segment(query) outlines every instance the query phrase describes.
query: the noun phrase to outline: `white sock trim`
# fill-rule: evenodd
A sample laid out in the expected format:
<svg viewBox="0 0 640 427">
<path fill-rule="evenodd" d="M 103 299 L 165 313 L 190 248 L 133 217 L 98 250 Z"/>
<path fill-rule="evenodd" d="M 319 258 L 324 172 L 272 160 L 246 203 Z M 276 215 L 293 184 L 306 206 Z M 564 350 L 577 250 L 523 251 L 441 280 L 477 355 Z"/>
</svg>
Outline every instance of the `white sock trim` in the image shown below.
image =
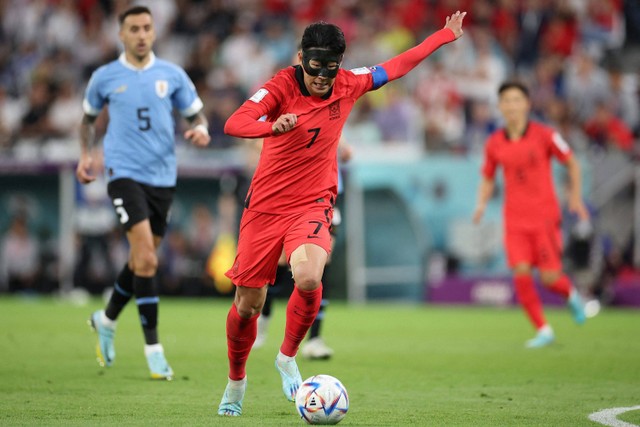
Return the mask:
<svg viewBox="0 0 640 427">
<path fill-rule="evenodd" d="M 284 355 L 281 351 L 279 351 L 277 357 L 278 360 L 282 362 L 288 362 L 295 361 L 295 356 L 292 357 Z"/>
<path fill-rule="evenodd" d="M 247 377 L 246 375 L 243 379 L 239 380 L 233 380 L 229 378 L 228 379 L 228 384 L 233 388 L 241 388 L 245 386 L 247 382 Z"/>
<path fill-rule="evenodd" d="M 109 328 L 114 329 L 115 329 L 117 322 L 117 321 L 109 319 L 106 315 L 105 311 L 103 309 L 100 313 L 100 320 L 103 325 Z"/>
<path fill-rule="evenodd" d="M 149 357 L 148 356 L 153 353 L 158 352 L 164 353 L 163 347 L 162 344 L 158 343 L 157 344 L 147 345 L 146 344 L 144 348 L 145 356 Z"/>
<path fill-rule="evenodd" d="M 547 324 L 538 329 L 539 334 L 540 333 L 549 334 L 553 335 L 553 330 L 550 325 Z"/>
</svg>

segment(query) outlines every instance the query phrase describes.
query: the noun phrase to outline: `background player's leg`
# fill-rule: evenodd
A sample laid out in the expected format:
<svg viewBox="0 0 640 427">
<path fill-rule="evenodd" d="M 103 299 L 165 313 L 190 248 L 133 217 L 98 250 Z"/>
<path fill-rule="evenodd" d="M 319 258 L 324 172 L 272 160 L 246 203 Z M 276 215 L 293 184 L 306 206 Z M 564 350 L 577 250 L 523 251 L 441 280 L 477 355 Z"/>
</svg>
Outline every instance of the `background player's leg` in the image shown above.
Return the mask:
<svg viewBox="0 0 640 427">
<path fill-rule="evenodd" d="M 133 295 L 133 277 L 134 275 L 127 262 L 122 269 L 117 278 L 114 284 L 114 288 L 109 300 L 105 309 L 105 314 L 108 319 L 115 322 L 123 309 L 130 300 Z"/>
<path fill-rule="evenodd" d="M 555 271 L 541 271 L 541 279 L 546 288 L 564 297 L 572 313 L 575 323 L 582 324 L 586 321 L 586 317 L 584 309 L 584 304 L 577 290 L 567 275 L 557 270 Z"/>
<path fill-rule="evenodd" d="M 133 268 L 133 287 L 145 341 L 145 354 L 152 378 L 157 379 L 170 379 L 174 373 L 168 364 L 164 355 L 164 350 L 158 339 L 157 327 L 158 323 L 158 311 L 159 295 L 155 280 L 158 262 L 156 248 L 160 243 L 161 237 L 153 236 L 149 220 L 147 219 L 132 226 L 127 235 L 130 245 L 130 257 Z"/>
<path fill-rule="evenodd" d="M 114 289 L 112 293 L 105 309 L 94 312 L 91 316 L 90 321 L 91 325 L 98 335 L 98 342 L 96 350 L 97 360 L 101 366 L 110 366 L 114 363 L 116 354 L 115 351 L 114 341 L 117 319 L 120 313 L 132 297 L 133 293 L 133 273 L 126 263 L 114 285 Z"/>
<path fill-rule="evenodd" d="M 534 281 L 531 272 L 531 268 L 529 265 L 521 264 L 514 267 L 514 279 L 516 295 L 530 321 L 536 329 L 537 335 L 526 343 L 526 347 L 541 347 L 550 344 L 554 339 L 553 331 L 547 323 L 545 318 L 541 301 L 535 287 Z"/>
<path fill-rule="evenodd" d="M 575 322 L 582 325 L 586 319 L 583 302 L 575 287 L 571 281 L 562 271 L 562 236 L 560 228 L 556 225 L 547 227 L 545 231 L 538 234 L 536 240 L 537 250 L 539 261 L 540 277 L 544 286 L 551 291 L 562 296 L 567 302 Z"/>
</svg>

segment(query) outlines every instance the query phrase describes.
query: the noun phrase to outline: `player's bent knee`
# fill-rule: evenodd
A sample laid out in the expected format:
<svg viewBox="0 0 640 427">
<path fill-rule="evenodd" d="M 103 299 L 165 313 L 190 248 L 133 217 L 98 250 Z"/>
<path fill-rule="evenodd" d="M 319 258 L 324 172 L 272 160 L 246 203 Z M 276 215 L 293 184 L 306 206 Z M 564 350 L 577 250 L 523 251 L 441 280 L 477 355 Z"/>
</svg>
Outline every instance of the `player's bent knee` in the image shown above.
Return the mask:
<svg viewBox="0 0 640 427">
<path fill-rule="evenodd" d="M 542 271 L 544 272 L 540 272 L 540 278 L 544 286 L 549 286 L 553 285 L 561 276 L 563 274 L 559 271 Z"/>
<path fill-rule="evenodd" d="M 156 273 L 158 265 L 158 259 L 155 251 L 141 251 L 133 256 L 134 260 L 134 274 L 142 276 L 148 276 L 153 275 Z"/>
<path fill-rule="evenodd" d="M 515 266 L 514 266 L 512 271 L 515 276 L 528 275 L 532 274 L 532 269 L 530 268 L 532 267 L 527 264 L 519 264 Z"/>
<path fill-rule="evenodd" d="M 247 319 L 252 317 L 260 313 L 264 304 L 266 297 L 266 288 L 247 288 L 240 286 L 236 288 L 236 294 L 234 304 L 236 305 L 236 309 L 240 317 Z"/>
<path fill-rule="evenodd" d="M 314 273 L 309 274 L 303 269 L 298 269 L 297 273 L 294 278 L 295 278 L 295 283 L 298 288 L 305 291 L 309 291 L 317 289 L 321 283 L 321 275 L 313 274 Z"/>
</svg>

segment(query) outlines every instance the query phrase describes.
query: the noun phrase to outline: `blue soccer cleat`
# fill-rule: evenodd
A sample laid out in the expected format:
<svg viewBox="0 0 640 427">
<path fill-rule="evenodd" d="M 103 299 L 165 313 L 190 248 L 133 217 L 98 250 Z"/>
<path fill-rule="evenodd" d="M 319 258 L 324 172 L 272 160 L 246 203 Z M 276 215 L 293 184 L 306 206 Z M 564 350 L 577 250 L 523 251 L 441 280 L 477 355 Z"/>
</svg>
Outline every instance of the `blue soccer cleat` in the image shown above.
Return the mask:
<svg viewBox="0 0 640 427">
<path fill-rule="evenodd" d="M 539 348 L 548 346 L 554 342 L 555 338 L 553 331 L 549 328 L 543 328 L 537 332 L 536 336 L 525 343 L 526 348 Z"/>
<path fill-rule="evenodd" d="M 115 333 L 115 328 L 106 326 L 102 321 L 104 314 L 104 310 L 100 310 L 93 313 L 90 318 L 88 323 L 97 334 L 98 336 L 98 341 L 96 347 L 96 354 L 98 363 L 103 367 L 109 367 L 114 363 L 116 354 L 113 341 Z"/>
<path fill-rule="evenodd" d="M 584 304 L 580 295 L 574 288 L 571 293 L 567 303 L 571 311 L 574 320 L 578 325 L 584 324 L 586 320 L 586 316 Z"/>
<path fill-rule="evenodd" d="M 218 409 L 218 415 L 225 416 L 240 416 L 242 413 L 242 407 L 244 395 L 245 394 L 247 381 L 246 378 L 236 381 L 229 380 Z"/>
<path fill-rule="evenodd" d="M 298 389 L 302 383 L 302 379 L 295 358 L 285 356 L 279 353 L 275 361 L 275 365 L 282 378 L 282 389 L 285 396 L 289 401 L 295 401 L 295 397 Z"/>
<path fill-rule="evenodd" d="M 152 379 L 167 380 L 169 381 L 173 379 L 174 372 L 169 365 L 166 359 L 163 350 L 159 351 L 153 351 L 146 354 L 147 362 L 149 367 L 150 373 Z"/>
</svg>

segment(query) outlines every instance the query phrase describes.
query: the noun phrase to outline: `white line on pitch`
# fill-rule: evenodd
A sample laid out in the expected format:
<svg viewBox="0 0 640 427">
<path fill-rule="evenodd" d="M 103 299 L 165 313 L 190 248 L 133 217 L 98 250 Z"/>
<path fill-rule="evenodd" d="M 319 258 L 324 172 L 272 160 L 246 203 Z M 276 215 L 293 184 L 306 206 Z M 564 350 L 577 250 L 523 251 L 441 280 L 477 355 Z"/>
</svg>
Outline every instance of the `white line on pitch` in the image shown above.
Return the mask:
<svg viewBox="0 0 640 427">
<path fill-rule="evenodd" d="M 610 408 L 601 410 L 593 413 L 588 416 L 589 419 L 600 424 L 611 427 L 638 427 L 637 425 L 623 421 L 617 419 L 617 416 L 625 412 L 637 410 L 640 410 L 640 405 L 636 406 L 628 407 Z"/>
</svg>

